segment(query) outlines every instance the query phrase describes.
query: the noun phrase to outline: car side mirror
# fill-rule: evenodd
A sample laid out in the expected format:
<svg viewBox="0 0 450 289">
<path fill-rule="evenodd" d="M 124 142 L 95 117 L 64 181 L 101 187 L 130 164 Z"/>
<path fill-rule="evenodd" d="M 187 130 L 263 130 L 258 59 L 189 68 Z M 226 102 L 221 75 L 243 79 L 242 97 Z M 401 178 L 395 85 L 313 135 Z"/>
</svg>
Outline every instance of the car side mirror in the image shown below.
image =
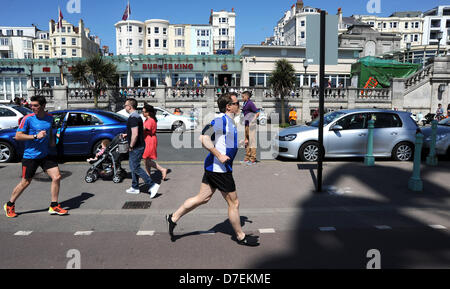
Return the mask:
<svg viewBox="0 0 450 289">
<path fill-rule="evenodd" d="M 170 114 L 167 113 L 163 113 L 163 116 L 166 117 Z"/>
<path fill-rule="evenodd" d="M 329 130 L 334 131 L 339 131 L 343 130 L 343 127 L 339 125 L 335 125 Z"/>
</svg>

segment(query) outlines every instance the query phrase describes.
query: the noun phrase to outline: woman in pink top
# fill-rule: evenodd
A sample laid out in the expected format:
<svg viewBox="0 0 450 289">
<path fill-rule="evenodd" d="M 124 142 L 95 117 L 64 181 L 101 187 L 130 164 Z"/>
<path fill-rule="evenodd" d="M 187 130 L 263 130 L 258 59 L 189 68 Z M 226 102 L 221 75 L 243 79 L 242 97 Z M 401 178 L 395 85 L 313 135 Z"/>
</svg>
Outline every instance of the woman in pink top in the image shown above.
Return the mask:
<svg viewBox="0 0 450 289">
<path fill-rule="evenodd" d="M 144 130 L 145 150 L 143 156 L 144 161 L 145 159 L 145 168 L 149 176 L 150 175 L 152 167 L 158 169 L 162 174 L 162 179 L 166 182 L 166 177 L 169 170 L 160 166 L 156 161 L 157 157 L 157 143 L 158 143 L 156 134 L 157 126 L 156 112 L 153 106 L 145 104 L 142 111 L 143 115 L 146 119 L 144 123 Z"/>
</svg>

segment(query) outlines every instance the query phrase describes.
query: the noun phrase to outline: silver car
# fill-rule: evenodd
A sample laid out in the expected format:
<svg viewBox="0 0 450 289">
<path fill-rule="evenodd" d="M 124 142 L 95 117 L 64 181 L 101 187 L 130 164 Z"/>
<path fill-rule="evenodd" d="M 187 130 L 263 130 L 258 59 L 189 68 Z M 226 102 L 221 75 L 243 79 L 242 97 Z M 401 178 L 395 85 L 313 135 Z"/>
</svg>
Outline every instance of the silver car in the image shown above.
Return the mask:
<svg viewBox="0 0 450 289">
<path fill-rule="evenodd" d="M 372 118 L 375 122 L 373 150 L 374 157 L 390 157 L 400 161 L 408 161 L 413 158 L 415 138 L 418 127 L 414 120 L 411 117 L 409 112 L 375 109 L 356 109 L 354 110 L 343 110 L 331 112 L 324 115 L 324 145 L 325 157 L 364 157 L 367 152 L 368 130 L 368 121 Z M 318 133 L 319 119 L 316 119 L 307 126 L 296 126 L 285 129 L 281 131 L 274 141 L 274 150 L 279 152 L 279 156 L 309 162 L 313 162 L 318 161 L 319 153 Z"/>
<path fill-rule="evenodd" d="M 436 136 L 436 147 L 435 145 L 437 155 L 446 155 L 450 156 L 450 118 L 446 118 L 438 123 L 437 131 Z M 424 143 L 424 147 L 428 149 L 430 147 L 432 130 L 430 126 L 422 129 L 425 139 Z"/>
</svg>

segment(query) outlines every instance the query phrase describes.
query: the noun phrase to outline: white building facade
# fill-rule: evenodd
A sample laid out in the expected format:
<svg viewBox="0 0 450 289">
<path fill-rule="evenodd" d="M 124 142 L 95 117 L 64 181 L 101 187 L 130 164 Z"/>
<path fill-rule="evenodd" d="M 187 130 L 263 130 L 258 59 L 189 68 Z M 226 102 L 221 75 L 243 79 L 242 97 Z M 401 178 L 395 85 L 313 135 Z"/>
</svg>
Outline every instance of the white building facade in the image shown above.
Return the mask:
<svg viewBox="0 0 450 289">
<path fill-rule="evenodd" d="M 213 42 L 213 54 L 234 54 L 235 50 L 236 40 L 235 42 L 236 20 L 236 14 L 233 8 L 231 12 L 225 11 L 224 10 L 215 12 L 216 11 L 211 10 L 210 21 L 210 25 L 212 26 Z"/>
<path fill-rule="evenodd" d="M 438 45 L 438 33 L 441 31 L 443 34 L 440 44 L 440 48 L 446 48 L 450 43 L 450 5 L 443 6 L 439 6 L 424 13 L 424 23 L 423 38 L 422 45 Z"/>
<path fill-rule="evenodd" d="M 35 27 L 14 27 L 0 26 L 0 59 L 6 58 L 17 59 L 29 59 L 33 58 L 33 39 L 35 39 L 38 29 Z"/>
</svg>

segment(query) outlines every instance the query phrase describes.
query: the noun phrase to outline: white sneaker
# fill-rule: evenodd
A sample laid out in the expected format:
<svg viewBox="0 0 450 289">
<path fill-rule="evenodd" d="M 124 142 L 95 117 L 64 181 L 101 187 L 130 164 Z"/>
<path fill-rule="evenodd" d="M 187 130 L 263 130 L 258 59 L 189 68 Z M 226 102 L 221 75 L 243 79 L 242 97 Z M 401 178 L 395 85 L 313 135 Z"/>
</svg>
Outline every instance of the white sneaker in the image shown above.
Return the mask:
<svg viewBox="0 0 450 289">
<path fill-rule="evenodd" d="M 151 199 L 155 197 L 159 189 L 160 185 L 155 183 L 149 188 L 150 197 Z"/>
<path fill-rule="evenodd" d="M 125 191 L 127 192 L 125 193 L 132 194 L 140 194 L 140 190 L 139 189 L 135 189 L 131 187 Z"/>
</svg>

